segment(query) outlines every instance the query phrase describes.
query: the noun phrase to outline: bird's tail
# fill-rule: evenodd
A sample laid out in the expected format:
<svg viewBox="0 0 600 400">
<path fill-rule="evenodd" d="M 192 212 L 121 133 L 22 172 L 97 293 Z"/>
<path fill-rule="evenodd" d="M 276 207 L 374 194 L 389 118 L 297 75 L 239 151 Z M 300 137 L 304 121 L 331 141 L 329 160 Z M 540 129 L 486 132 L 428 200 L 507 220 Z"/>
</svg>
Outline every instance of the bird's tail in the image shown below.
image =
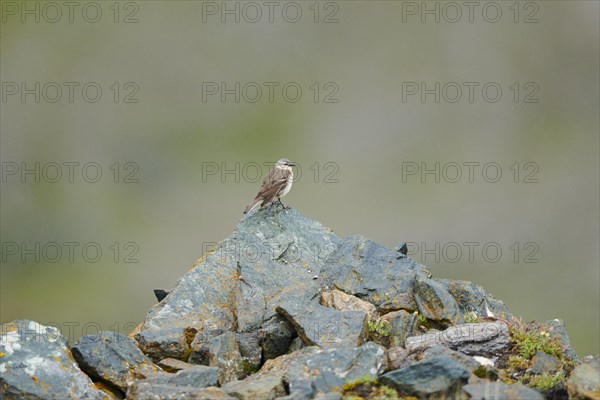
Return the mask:
<svg viewBox="0 0 600 400">
<path fill-rule="evenodd" d="M 244 214 L 246 214 L 253 210 L 262 200 L 261 198 L 256 198 L 248 205 L 244 211 Z"/>
</svg>

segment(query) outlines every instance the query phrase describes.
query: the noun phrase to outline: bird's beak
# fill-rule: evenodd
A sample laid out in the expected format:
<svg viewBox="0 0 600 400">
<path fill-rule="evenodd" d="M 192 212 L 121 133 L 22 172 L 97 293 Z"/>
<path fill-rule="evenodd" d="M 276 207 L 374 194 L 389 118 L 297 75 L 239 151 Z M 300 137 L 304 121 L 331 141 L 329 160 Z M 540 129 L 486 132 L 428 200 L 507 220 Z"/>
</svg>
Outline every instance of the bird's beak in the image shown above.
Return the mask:
<svg viewBox="0 0 600 400">
<path fill-rule="evenodd" d="M 291 166 L 295 166 L 295 163 L 293 162 L 289 162 L 288 165 Z"/>
</svg>

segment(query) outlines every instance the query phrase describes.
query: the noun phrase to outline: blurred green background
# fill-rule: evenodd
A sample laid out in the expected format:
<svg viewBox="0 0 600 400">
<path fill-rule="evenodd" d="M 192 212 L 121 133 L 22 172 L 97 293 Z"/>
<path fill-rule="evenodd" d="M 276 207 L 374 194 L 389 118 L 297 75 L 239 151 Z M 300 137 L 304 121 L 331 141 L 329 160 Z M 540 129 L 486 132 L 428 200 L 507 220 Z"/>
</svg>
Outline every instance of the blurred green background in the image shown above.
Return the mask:
<svg viewBox="0 0 600 400">
<path fill-rule="evenodd" d="M 258 189 L 256 164 L 264 177 L 269 164 L 284 156 L 298 162 L 302 175 L 284 202 L 335 230 L 340 235 L 361 234 L 388 246 L 410 241 L 412 257 L 429 265 L 434 276 L 476 281 L 525 320 L 564 319 L 577 354 L 599 353 L 599 3 L 595 1 L 509 2 L 474 2 L 474 10 L 441 2 L 344 1 L 332 2 L 196 2 L 192 1 L 80 2 L 71 11 L 63 2 L 2 2 L 1 47 L 1 120 L 1 322 L 27 318 L 61 327 L 70 340 L 103 328 L 127 332 L 140 322 L 155 300 L 151 289 L 172 287 L 209 246 L 230 234 Z M 439 162 L 439 183 L 434 174 L 420 176 L 421 168 L 434 169 Z M 39 162 L 39 183 L 34 173 L 22 175 L 23 169 L 34 169 Z M 478 162 L 470 183 L 469 162 Z M 421 82 L 431 92 L 422 99 Z M 461 178 L 456 180 L 456 164 L 461 165 Z M 406 175 L 415 165 L 420 169 L 415 175 Z M 493 183 L 498 166 L 503 175 Z M 221 83 L 229 90 L 222 100 Z M 475 88 L 469 100 L 468 84 Z"/>
</svg>

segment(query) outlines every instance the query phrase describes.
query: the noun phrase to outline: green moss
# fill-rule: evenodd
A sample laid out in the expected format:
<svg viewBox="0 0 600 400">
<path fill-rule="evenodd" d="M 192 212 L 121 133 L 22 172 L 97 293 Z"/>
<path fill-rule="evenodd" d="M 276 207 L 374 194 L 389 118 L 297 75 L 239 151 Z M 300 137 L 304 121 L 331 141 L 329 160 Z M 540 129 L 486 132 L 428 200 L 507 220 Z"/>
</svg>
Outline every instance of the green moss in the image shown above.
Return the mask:
<svg viewBox="0 0 600 400">
<path fill-rule="evenodd" d="M 554 388 L 558 384 L 564 380 L 566 376 L 565 372 L 562 370 L 554 374 L 531 375 L 526 375 L 520 380 L 524 383 L 533 388 L 541 390 L 548 390 Z"/>
<path fill-rule="evenodd" d="M 532 324 L 529 326 L 523 326 L 518 320 L 509 329 L 512 342 L 514 347 L 520 356 L 526 359 L 531 359 L 538 351 L 542 351 L 547 354 L 562 359 L 565 357 L 564 350 L 561 344 L 557 339 L 550 336 L 550 334 L 544 331 L 538 331 L 536 326 Z"/>
<path fill-rule="evenodd" d="M 342 391 L 343 400 L 398 400 L 401 398 L 395 390 L 379 383 L 375 378 L 369 375 L 366 375 L 348 383 L 343 386 Z"/>
<path fill-rule="evenodd" d="M 380 319 L 380 320 L 371 321 L 370 319 L 368 322 L 368 329 L 370 333 L 375 333 L 381 336 L 382 336 L 386 337 L 390 335 L 389 328 L 389 323 L 385 321 Z"/>
<path fill-rule="evenodd" d="M 508 359 L 507 365 L 511 370 L 518 371 L 523 371 L 529 368 L 530 364 L 529 360 L 526 359 L 519 355 L 511 355 Z"/>
<path fill-rule="evenodd" d="M 464 313 L 464 319 L 465 323 L 476 323 L 480 322 L 480 320 L 476 312 L 472 311 L 471 311 Z"/>
<path fill-rule="evenodd" d="M 349 382 L 346 383 L 343 387 L 344 392 L 349 391 L 350 391 L 361 385 L 374 384 L 377 382 L 376 378 L 370 375 L 365 375 L 353 381 Z"/>
<path fill-rule="evenodd" d="M 431 329 L 431 325 L 428 319 L 423 316 L 422 314 L 417 311 L 415 311 L 415 313 L 417 317 L 417 324 L 418 326 L 422 326 L 427 329 Z"/>
</svg>

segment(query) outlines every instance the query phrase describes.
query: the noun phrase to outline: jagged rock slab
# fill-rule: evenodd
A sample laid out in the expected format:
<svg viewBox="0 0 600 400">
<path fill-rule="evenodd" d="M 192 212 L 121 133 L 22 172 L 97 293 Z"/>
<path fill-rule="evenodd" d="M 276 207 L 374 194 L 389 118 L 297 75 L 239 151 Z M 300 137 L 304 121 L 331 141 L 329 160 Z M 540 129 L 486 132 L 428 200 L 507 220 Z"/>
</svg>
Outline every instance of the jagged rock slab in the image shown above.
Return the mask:
<svg viewBox="0 0 600 400">
<path fill-rule="evenodd" d="M 201 398 L 211 399 L 211 397 L 206 397 L 206 393 L 211 393 L 202 390 L 205 388 L 218 385 L 219 375 L 219 368 L 215 367 L 201 366 L 196 366 L 179 371 L 175 374 L 167 373 L 162 373 L 133 383 L 130 387 L 127 393 L 127 399 L 184 399 L 188 398 L 192 399 Z M 215 396 L 215 398 L 223 398 Z"/>
<path fill-rule="evenodd" d="M 415 298 L 419 311 L 425 318 L 448 325 L 452 325 L 459 324 L 464 322 L 463 316 L 456 301 L 441 283 L 423 276 L 417 276 L 415 283 Z"/>
<path fill-rule="evenodd" d="M 508 399 L 515 400 L 543 400 L 544 396 L 535 390 L 521 384 L 515 384 L 509 385 L 499 382 L 479 382 L 477 383 L 469 384 L 463 387 L 463 391 L 468 394 L 470 400 L 504 400 Z"/>
<path fill-rule="evenodd" d="M 174 373 L 195 366 L 192 364 L 190 364 L 177 359 L 169 358 L 165 358 L 158 362 L 157 365 L 167 372 Z"/>
<path fill-rule="evenodd" d="M 238 400 L 226 394 L 221 388 L 213 387 L 204 388 L 200 389 L 192 387 L 179 387 L 155 385 L 147 385 L 137 386 L 133 385 L 128 393 L 127 399 L 130 400 Z"/>
<path fill-rule="evenodd" d="M 471 373 L 472 373 L 482 365 L 475 358 L 441 345 L 434 345 L 434 346 L 410 351 L 401 347 L 393 347 L 387 350 L 388 371 L 400 369 L 408 367 L 418 362 L 432 359 L 441 356 L 449 357 L 460 364 Z"/>
<path fill-rule="evenodd" d="M 469 355 L 493 355 L 508 346 L 510 340 L 507 325 L 500 321 L 485 323 L 472 323 L 457 325 L 440 332 L 435 332 L 417 336 L 413 336 L 406 339 L 406 346 L 407 350 L 413 350 L 421 348 L 426 348 L 435 345 L 443 345 Z"/>
<path fill-rule="evenodd" d="M 356 235 L 345 238 L 341 241 L 339 247 L 327 260 L 320 273 L 321 283 L 325 289 L 336 289 L 352 295 L 375 305 L 379 311 L 385 312 L 403 309 L 416 310 L 417 308 L 413 291 L 416 275 L 428 276 L 429 272 L 421 265 L 412 260 L 405 258 L 398 259 L 398 253 L 393 250 L 360 236 Z"/>
<path fill-rule="evenodd" d="M 41 325 L 33 321 L 25 320 L 19 320 L 0 325 L 0 398 L 8 400 L 28 399 L 104 399 L 107 395 L 96 388 L 90 378 L 82 372 L 76 363 L 66 345 L 66 341 L 57 328 Z"/>
<path fill-rule="evenodd" d="M 351 381 L 366 376 L 375 377 L 385 369 L 385 348 L 374 343 L 370 342 L 358 348 L 348 348 L 326 349 L 300 357 L 291 362 L 287 370 L 283 375 L 283 380 L 288 384 L 290 396 L 313 398 L 319 392 L 326 393 L 337 387 L 341 387 L 347 381 Z"/>
<path fill-rule="evenodd" d="M 107 382 L 126 392 L 128 387 L 136 380 L 142 379 L 161 370 L 136 346 L 135 341 L 115 332 L 104 331 L 94 335 L 90 335 L 79 338 L 71 349 L 72 354 L 83 371 L 93 378 Z"/>
<path fill-rule="evenodd" d="M 296 335 L 295 330 L 291 323 L 286 320 L 283 316 L 276 314 L 263 324 L 258 331 L 259 342 L 262 350 L 262 361 L 270 360 L 285 354 L 289 348 Z"/>
<path fill-rule="evenodd" d="M 537 374 L 553 374 L 557 372 L 561 367 L 560 361 L 557 357 L 547 354 L 542 351 L 538 351 L 531 360 L 531 365 L 530 369 L 532 373 Z"/>
<path fill-rule="evenodd" d="M 406 337 L 412 336 L 418 333 L 418 325 L 417 316 L 413 313 L 409 313 L 404 310 L 400 310 L 385 314 L 380 319 L 388 323 L 390 347 L 405 346 Z"/>
<path fill-rule="evenodd" d="M 464 367 L 472 374 L 481 364 L 473 357 L 467 355 L 461 352 L 453 350 L 447 347 L 439 345 L 427 348 L 423 351 L 420 356 L 420 360 L 429 360 L 441 356 L 446 356 L 451 358 L 459 363 Z"/>
<path fill-rule="evenodd" d="M 479 285 L 469 281 L 454 280 L 446 279 L 434 279 L 440 282 L 453 297 L 457 303 L 462 313 L 465 314 L 471 312 L 475 312 L 478 317 L 484 317 L 488 316 L 488 309 L 495 317 L 508 319 L 512 316 L 503 302 L 486 293 L 484 289 Z"/>
<path fill-rule="evenodd" d="M 281 379 L 281 375 L 275 374 L 271 375 L 255 374 L 241 381 L 235 381 L 225 384 L 222 388 L 226 393 L 240 400 L 271 400 L 285 396 L 286 394 L 285 388 Z"/>
<path fill-rule="evenodd" d="M 446 355 L 441 355 L 412 365 L 405 368 L 386 373 L 379 378 L 379 382 L 387 386 L 394 388 L 402 393 L 419 397 L 434 396 L 446 396 L 446 398 L 453 398 L 460 390 L 461 386 L 467 383 L 470 375 L 468 371 L 463 365 Z"/>
<path fill-rule="evenodd" d="M 326 257 L 338 247 L 339 238 L 319 223 L 303 216 L 293 209 L 285 210 L 273 203 L 242 219 L 233 233 L 204 257 L 186 274 L 180 279 L 164 300 L 157 304 L 149 311 L 143 327 L 136 337 L 143 351 L 156 360 L 166 357 L 184 358 L 191 342 L 185 334 L 186 329 L 198 332 L 218 329 L 223 331 L 254 332 L 261 330 L 275 315 L 274 305 L 280 292 L 289 285 L 304 284 L 306 290 L 318 293 L 317 281 L 311 279 L 319 272 Z M 267 336 L 270 330 L 262 329 Z"/>
<path fill-rule="evenodd" d="M 576 353 L 570 344 L 570 340 L 564 322 L 560 319 L 553 319 L 539 324 L 539 331 L 544 331 L 548 333 L 552 339 L 556 339 L 560 343 L 564 350 L 567 356 L 574 360 L 578 360 Z"/>
<path fill-rule="evenodd" d="M 289 395 L 281 399 L 312 399 L 319 393 L 326 393 L 343 386 L 346 381 L 355 380 L 364 376 L 377 377 L 385 368 L 385 349 L 375 343 L 369 342 L 357 348 L 332 348 L 324 349 L 314 346 L 306 347 L 293 353 L 281 356 L 267 361 L 257 375 L 262 379 L 273 377 L 280 379 L 288 387 Z"/>
<path fill-rule="evenodd" d="M 230 332 L 225 333 L 215 336 L 199 333 L 192 344 L 192 354 L 190 355 L 189 362 L 195 364 L 199 364 L 218 367 L 220 371 L 219 376 L 219 382 L 223 384 L 230 381 L 244 378 L 243 360 L 234 334 Z"/>
<path fill-rule="evenodd" d="M 262 357 L 262 350 L 258 334 L 235 333 L 235 339 L 238 345 L 239 351 L 242 358 L 242 364 L 245 375 L 249 375 L 259 370 L 261 365 Z"/>
<path fill-rule="evenodd" d="M 311 301 L 308 294 L 301 290 L 297 290 L 292 293 L 281 295 L 276 311 L 285 317 L 295 328 L 298 335 L 306 345 L 316 345 L 322 347 L 356 347 L 362 345 L 367 333 L 367 313 L 363 311 L 340 311 L 323 306 L 315 301 Z"/>
<path fill-rule="evenodd" d="M 372 304 L 338 290 L 330 290 L 321 294 L 321 305 L 341 311 L 363 311 L 367 313 L 370 319 L 374 319 L 377 315 L 377 308 Z"/>
<path fill-rule="evenodd" d="M 592 399 L 596 400 L 600 399 L 600 357 L 597 356 L 579 365 L 572 371 L 567 383 L 567 390 L 570 398 L 577 399 Z"/>
</svg>

